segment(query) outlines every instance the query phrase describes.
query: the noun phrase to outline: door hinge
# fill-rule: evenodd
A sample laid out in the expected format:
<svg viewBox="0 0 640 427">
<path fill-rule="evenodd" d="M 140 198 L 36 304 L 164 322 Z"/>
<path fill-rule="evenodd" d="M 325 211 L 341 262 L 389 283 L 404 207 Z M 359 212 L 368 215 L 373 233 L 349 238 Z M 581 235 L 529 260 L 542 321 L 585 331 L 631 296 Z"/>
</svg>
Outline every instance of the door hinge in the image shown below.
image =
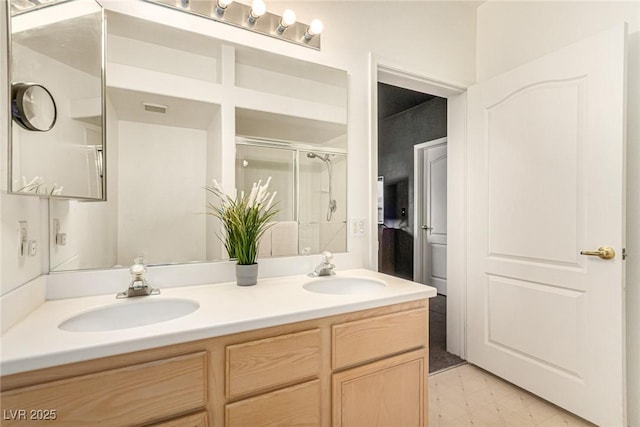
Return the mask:
<svg viewBox="0 0 640 427">
<path fill-rule="evenodd" d="M 627 255 L 626 250 L 626 248 L 623 248 L 622 251 L 622 260 L 626 260 Z"/>
</svg>

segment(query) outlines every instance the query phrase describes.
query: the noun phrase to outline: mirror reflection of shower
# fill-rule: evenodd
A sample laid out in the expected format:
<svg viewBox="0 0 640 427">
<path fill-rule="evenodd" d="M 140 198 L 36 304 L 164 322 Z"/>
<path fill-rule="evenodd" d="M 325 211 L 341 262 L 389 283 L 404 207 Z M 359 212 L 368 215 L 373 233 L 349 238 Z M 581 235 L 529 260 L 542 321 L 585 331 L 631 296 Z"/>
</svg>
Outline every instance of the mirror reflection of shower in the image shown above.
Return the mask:
<svg viewBox="0 0 640 427">
<path fill-rule="evenodd" d="M 333 215 L 337 209 L 337 203 L 332 194 L 332 170 L 333 166 L 328 153 L 323 156 L 313 152 L 309 152 L 307 155 L 308 158 L 316 158 L 322 161 L 326 164 L 327 168 L 328 176 L 328 189 L 329 199 L 326 219 L 330 222 Z"/>
</svg>

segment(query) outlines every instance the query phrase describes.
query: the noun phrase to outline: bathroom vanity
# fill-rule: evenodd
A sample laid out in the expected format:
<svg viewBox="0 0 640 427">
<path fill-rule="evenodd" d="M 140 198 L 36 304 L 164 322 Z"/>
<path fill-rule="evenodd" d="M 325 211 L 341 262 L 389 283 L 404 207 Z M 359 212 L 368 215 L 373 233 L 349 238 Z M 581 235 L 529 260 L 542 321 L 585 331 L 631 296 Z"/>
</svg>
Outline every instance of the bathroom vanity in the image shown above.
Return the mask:
<svg viewBox="0 0 640 427">
<path fill-rule="evenodd" d="M 163 295 L 143 298 L 172 298 L 178 295 L 199 302 L 199 310 L 177 319 L 141 327 L 88 333 L 64 331 L 55 327 L 71 315 L 113 302 L 110 295 L 47 302 L 3 336 L 2 365 L 3 373 L 1 402 L 5 425 L 86 425 L 233 426 L 264 426 L 287 425 L 335 426 L 378 425 L 426 426 L 427 418 L 428 334 L 428 298 L 435 295 L 435 289 L 366 270 L 339 272 L 339 280 L 356 279 L 385 282 L 380 288 L 351 294 L 320 293 L 307 290 L 302 285 L 314 280 L 329 283 L 336 278 L 310 279 L 304 275 L 261 280 L 257 287 L 241 288 L 232 283 L 163 290 Z M 58 360 L 76 361 L 64 364 Z"/>
</svg>

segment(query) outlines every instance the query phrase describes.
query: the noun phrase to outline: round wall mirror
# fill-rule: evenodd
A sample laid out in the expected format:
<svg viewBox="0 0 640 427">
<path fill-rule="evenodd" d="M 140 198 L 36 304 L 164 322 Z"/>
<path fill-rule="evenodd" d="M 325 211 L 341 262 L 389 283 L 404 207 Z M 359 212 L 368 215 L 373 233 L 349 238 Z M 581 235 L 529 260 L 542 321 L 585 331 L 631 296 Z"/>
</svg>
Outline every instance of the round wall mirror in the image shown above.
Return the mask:
<svg viewBox="0 0 640 427">
<path fill-rule="evenodd" d="M 56 105 L 52 95 L 46 88 L 41 85 L 29 83 L 16 83 L 12 85 L 12 115 L 14 120 L 25 129 L 44 132 L 52 129 L 56 121 L 57 115 Z"/>
</svg>

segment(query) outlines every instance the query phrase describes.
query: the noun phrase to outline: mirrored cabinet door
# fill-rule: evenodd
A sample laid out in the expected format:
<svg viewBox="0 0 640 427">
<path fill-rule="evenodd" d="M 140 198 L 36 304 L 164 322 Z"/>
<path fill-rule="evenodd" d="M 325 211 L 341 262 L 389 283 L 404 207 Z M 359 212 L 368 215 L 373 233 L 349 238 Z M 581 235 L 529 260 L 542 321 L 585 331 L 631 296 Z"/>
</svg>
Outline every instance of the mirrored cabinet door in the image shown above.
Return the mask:
<svg viewBox="0 0 640 427">
<path fill-rule="evenodd" d="M 76 0 L 61 2 L 52 1 L 39 6 L 39 2 L 10 1 L 9 73 L 11 88 L 11 140 L 9 145 L 11 162 L 9 187 L 11 192 L 42 197 L 56 197 L 101 200 L 105 197 L 104 181 L 106 169 L 103 124 L 103 11 L 96 2 Z"/>
</svg>

